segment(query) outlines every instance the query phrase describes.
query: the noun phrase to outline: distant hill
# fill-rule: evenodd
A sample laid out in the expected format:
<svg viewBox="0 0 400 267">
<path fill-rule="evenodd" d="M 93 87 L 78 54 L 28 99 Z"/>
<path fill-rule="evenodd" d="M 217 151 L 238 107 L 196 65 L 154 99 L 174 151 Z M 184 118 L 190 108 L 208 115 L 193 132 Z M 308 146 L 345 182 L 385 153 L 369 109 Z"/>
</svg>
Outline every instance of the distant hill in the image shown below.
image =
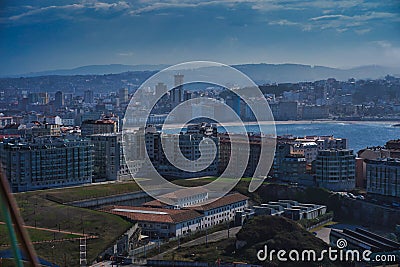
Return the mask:
<svg viewBox="0 0 400 267">
<path fill-rule="evenodd" d="M 348 80 L 349 78 L 362 79 L 370 78 L 371 79 L 382 78 L 388 74 L 396 76 L 400 76 L 400 67 L 388 67 L 375 65 L 367 66 L 363 66 L 347 69 L 343 69 L 320 66 L 316 66 L 296 64 L 268 64 L 262 63 L 260 64 L 251 64 L 233 65 L 233 67 L 241 71 L 247 75 L 258 84 L 275 83 L 294 83 L 304 81 L 312 81 L 321 80 L 329 78 L 335 78 L 338 80 Z M 15 75 L 8 75 L 9 78 L 24 77 L 33 77 L 44 76 L 61 75 L 65 76 L 69 75 L 92 75 L 115 74 L 136 71 L 156 71 L 168 67 L 168 65 L 133 65 L 112 64 L 108 65 L 92 65 L 69 69 L 54 70 Z"/>
<path fill-rule="evenodd" d="M 292 83 L 304 81 L 313 81 L 334 78 L 338 80 L 348 80 L 349 78 L 362 79 L 368 78 L 373 79 L 384 77 L 388 74 L 398 76 L 400 76 L 400 67 L 396 68 L 392 67 L 376 66 L 364 66 L 348 69 L 330 68 L 330 67 L 293 64 L 246 64 L 242 65 L 237 65 L 233 66 L 247 75 L 251 78 L 258 84 L 262 84 L 274 82 L 279 83 Z"/>
<path fill-rule="evenodd" d="M 42 76 L 63 75 L 94 75 L 113 74 L 117 74 L 126 72 L 139 71 L 153 71 L 162 69 L 167 67 L 170 65 L 135 65 L 113 64 L 107 65 L 91 65 L 79 67 L 71 69 L 47 70 L 49 71 L 34 72 L 22 74 L 11 75 L 7 75 L 7 77 L 33 77 Z"/>
</svg>

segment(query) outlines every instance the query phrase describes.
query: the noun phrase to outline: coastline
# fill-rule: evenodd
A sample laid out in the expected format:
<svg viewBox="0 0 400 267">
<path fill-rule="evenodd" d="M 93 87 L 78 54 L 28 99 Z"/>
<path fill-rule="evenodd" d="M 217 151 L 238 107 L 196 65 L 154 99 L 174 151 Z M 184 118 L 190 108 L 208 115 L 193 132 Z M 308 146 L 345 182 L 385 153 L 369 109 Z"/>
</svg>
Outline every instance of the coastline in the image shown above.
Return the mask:
<svg viewBox="0 0 400 267">
<path fill-rule="evenodd" d="M 247 121 L 231 122 L 223 123 L 224 126 L 239 126 L 244 125 L 242 126 L 261 125 L 292 125 L 313 124 L 357 124 L 361 125 L 374 124 L 380 124 L 385 125 L 389 124 L 392 125 L 400 123 L 400 121 L 376 120 L 357 120 L 353 121 L 349 120 L 332 120 L 326 119 L 328 120 L 299 120 L 277 121 L 264 121 L 256 122 L 252 121 L 246 122 Z M 167 124 L 163 124 L 162 129 L 177 129 L 183 126 L 180 124 L 169 123 Z M 223 125 L 222 124 L 220 122 L 219 126 Z"/>
<path fill-rule="evenodd" d="M 387 120 L 348 120 L 350 121 L 344 120 L 291 120 L 289 121 L 275 121 L 275 125 L 299 124 L 315 124 L 330 123 L 335 124 L 333 123 L 350 124 L 367 124 L 371 123 L 376 124 L 395 124 L 399 123 L 399 121 Z"/>
</svg>

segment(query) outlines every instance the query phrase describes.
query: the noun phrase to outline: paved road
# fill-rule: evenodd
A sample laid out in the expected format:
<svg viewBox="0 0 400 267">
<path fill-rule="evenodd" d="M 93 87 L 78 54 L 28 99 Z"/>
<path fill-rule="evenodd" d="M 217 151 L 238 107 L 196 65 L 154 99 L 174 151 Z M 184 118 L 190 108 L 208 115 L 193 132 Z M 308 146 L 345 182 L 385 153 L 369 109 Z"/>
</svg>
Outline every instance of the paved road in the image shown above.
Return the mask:
<svg viewBox="0 0 400 267">
<path fill-rule="evenodd" d="M 228 238 L 228 231 L 227 229 L 215 232 L 208 235 L 207 240 L 209 243 L 219 241 Z M 189 247 L 197 245 L 205 244 L 206 242 L 206 236 L 203 236 L 196 239 L 189 241 L 185 243 L 181 244 L 181 247 Z M 163 256 L 167 254 L 171 253 L 179 247 L 177 246 L 151 258 L 155 260 L 159 260 L 163 259 Z M 241 228 L 241 226 L 237 226 L 239 227 L 234 227 L 229 230 L 229 237 L 233 237 L 238 233 Z"/>
</svg>

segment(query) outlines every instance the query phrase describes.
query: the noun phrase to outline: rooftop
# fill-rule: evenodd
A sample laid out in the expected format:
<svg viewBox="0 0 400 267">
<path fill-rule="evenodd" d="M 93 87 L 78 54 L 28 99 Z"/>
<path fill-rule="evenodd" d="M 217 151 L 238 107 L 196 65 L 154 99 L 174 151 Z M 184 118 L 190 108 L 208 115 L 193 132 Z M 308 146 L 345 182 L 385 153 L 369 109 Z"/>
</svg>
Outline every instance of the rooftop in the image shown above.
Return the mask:
<svg viewBox="0 0 400 267">
<path fill-rule="evenodd" d="M 193 207 L 191 209 L 199 211 L 204 211 L 213 209 L 228 205 L 249 199 L 248 197 L 239 193 L 232 193 L 218 199 L 210 203 Z"/>
<path fill-rule="evenodd" d="M 203 216 L 195 210 L 173 209 L 156 208 L 146 207 L 117 206 L 110 206 L 103 208 L 103 211 L 114 214 L 136 221 L 158 222 L 161 223 L 177 223 L 195 219 Z"/>
</svg>

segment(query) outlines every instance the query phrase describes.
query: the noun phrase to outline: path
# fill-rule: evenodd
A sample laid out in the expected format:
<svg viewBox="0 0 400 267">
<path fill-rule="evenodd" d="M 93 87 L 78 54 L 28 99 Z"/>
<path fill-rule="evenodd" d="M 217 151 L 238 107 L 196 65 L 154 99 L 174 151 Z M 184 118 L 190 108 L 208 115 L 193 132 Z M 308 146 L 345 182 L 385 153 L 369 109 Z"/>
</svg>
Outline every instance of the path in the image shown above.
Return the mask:
<svg viewBox="0 0 400 267">
<path fill-rule="evenodd" d="M 71 234 L 76 235 L 81 237 L 92 238 L 98 238 L 98 236 L 95 236 L 87 234 L 80 233 L 69 231 L 55 229 L 45 228 L 38 227 L 32 226 L 24 225 L 24 228 L 29 229 L 33 229 L 45 231 L 60 233 L 67 234 Z M 2 225 L 6 224 L 4 222 L 0 222 L 1 226 Z"/>
<path fill-rule="evenodd" d="M 228 230 L 226 229 L 224 230 L 219 231 L 209 234 L 207 238 L 208 242 L 209 243 L 219 241 L 228 238 Z M 181 243 L 181 247 L 189 247 L 197 245 L 201 245 L 206 243 L 206 236 L 201 236 L 203 237 L 200 237 L 182 244 Z M 176 246 L 166 251 L 151 258 L 151 259 L 155 260 L 159 260 L 163 259 L 163 256 L 179 248 Z M 229 237 L 233 237 L 238 233 L 241 228 L 241 226 L 237 226 L 239 227 L 234 227 L 229 230 Z"/>
</svg>

